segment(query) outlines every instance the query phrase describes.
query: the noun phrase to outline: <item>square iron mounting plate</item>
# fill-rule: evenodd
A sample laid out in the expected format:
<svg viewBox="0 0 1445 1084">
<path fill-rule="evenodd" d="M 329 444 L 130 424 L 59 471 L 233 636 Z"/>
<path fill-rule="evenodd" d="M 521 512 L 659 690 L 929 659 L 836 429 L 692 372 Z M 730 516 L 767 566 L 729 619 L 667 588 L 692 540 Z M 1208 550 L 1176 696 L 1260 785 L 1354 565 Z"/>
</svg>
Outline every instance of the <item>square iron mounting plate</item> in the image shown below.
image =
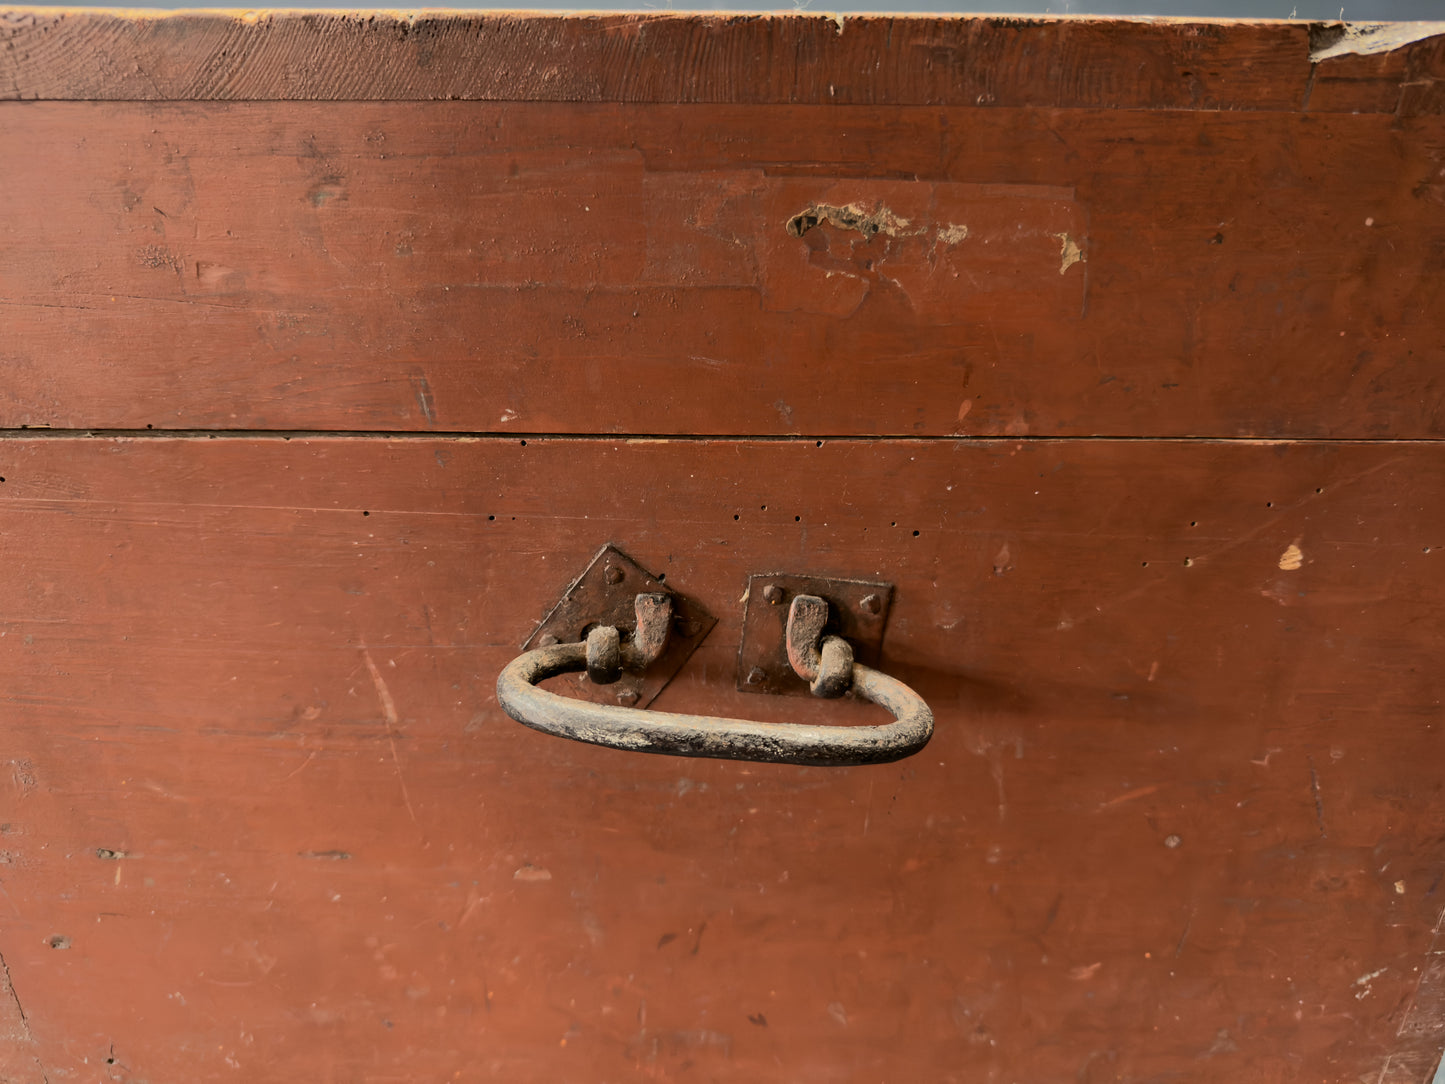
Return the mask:
<svg viewBox="0 0 1445 1084">
<path fill-rule="evenodd" d="M 886 582 L 853 580 L 779 573 L 753 574 L 749 579 L 738 659 L 737 687 L 740 691 L 803 696 L 811 696 L 808 683 L 794 673 L 786 655 L 786 629 L 789 610 L 794 597 L 802 593 L 821 597 L 829 603 L 829 620 L 824 632 L 840 636 L 852 644 L 856 661 L 872 667 L 878 663 L 894 585 Z"/>
<path fill-rule="evenodd" d="M 617 683 L 603 686 L 592 683 L 585 673 L 556 679 L 574 681 L 576 688 L 567 694 L 592 702 L 645 708 L 653 701 L 716 624 L 716 619 L 699 603 L 672 589 L 611 544 L 604 547 L 568 589 L 523 645 L 524 651 L 551 642 L 581 642 L 593 625 L 610 625 L 629 632 L 635 630 L 634 598 L 641 593 L 666 593 L 673 601 L 673 627 L 660 657 L 641 674 L 625 672 Z"/>
</svg>

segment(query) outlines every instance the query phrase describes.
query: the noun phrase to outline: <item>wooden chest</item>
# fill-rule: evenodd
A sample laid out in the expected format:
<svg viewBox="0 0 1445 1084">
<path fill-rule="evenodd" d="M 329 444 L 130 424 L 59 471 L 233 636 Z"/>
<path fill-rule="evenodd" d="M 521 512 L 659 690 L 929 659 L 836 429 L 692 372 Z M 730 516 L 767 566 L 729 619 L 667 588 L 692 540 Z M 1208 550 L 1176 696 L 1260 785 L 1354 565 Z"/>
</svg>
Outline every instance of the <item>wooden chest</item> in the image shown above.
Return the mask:
<svg viewBox="0 0 1445 1084">
<path fill-rule="evenodd" d="M 16 10 L 0 23 L 0 1079 L 11 1083 L 212 1081 L 1349 1082 L 1424 1084 L 1445 1049 L 1445 808 L 1440 656 L 1445 627 L 1445 38 L 1436 27 L 961 18 L 103 15 Z M 497 678 L 605 544 L 623 550 L 677 608 L 675 671 L 613 693 L 563 677 L 549 687 L 601 701 L 630 727 L 679 712 L 824 728 L 888 723 L 858 697 L 820 700 L 750 656 L 754 617 L 779 649 L 783 618 L 755 588 L 775 573 L 878 585 L 832 604 L 882 637 L 874 662 L 929 704 L 936 729 L 920 752 L 864 767 L 657 756 L 565 740 L 518 725 L 498 705 Z M 605 620 L 578 603 L 555 638 L 565 646 Z"/>
</svg>

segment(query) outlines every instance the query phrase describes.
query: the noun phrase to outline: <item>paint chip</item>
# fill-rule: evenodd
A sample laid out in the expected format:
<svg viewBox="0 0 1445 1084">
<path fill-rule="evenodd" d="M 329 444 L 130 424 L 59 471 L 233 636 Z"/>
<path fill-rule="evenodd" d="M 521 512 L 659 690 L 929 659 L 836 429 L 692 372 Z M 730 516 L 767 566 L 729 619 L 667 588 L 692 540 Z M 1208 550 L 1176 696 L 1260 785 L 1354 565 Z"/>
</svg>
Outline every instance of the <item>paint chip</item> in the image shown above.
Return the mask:
<svg viewBox="0 0 1445 1084">
<path fill-rule="evenodd" d="M 1061 256 L 1060 275 L 1064 274 L 1073 264 L 1086 262 L 1085 257 L 1079 245 L 1066 233 L 1061 233 L 1054 236 L 1061 241 Z"/>
<path fill-rule="evenodd" d="M 1301 568 L 1303 561 L 1303 554 L 1298 544 L 1291 543 L 1278 559 L 1278 568 L 1285 571 L 1294 571 Z"/>
<path fill-rule="evenodd" d="M 1394 889 L 1397 895 L 1404 895 L 1406 892 L 1406 884 L 1403 880 L 1399 880 L 1394 883 Z"/>
<path fill-rule="evenodd" d="M 535 867 L 527 863 L 514 872 L 514 881 L 537 882 L 548 881 L 552 880 L 552 875 L 548 869 Z"/>
</svg>

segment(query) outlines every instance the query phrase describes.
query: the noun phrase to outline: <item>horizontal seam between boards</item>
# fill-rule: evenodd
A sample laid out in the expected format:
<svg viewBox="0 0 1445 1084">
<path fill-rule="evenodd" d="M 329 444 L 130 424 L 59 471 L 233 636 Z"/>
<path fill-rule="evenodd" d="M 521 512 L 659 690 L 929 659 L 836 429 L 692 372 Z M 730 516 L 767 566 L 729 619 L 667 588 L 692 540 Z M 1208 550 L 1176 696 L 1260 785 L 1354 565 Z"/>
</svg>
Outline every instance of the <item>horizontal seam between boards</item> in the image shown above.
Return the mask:
<svg viewBox="0 0 1445 1084">
<path fill-rule="evenodd" d="M 967 101 L 921 102 L 907 101 L 809 101 L 704 99 L 681 101 L 674 99 L 572 98 L 520 98 L 498 97 L 457 98 L 181 98 L 0 97 L 0 105 L 54 103 L 152 105 L 164 104 L 187 105 L 307 104 L 328 105 L 479 104 L 522 105 L 530 104 L 577 105 L 737 107 L 777 107 L 862 108 L 998 110 L 1002 109 L 1063 111 L 1070 110 L 1121 113 L 1237 114 L 1378 117 L 1436 115 L 1432 112 L 1400 114 L 1393 110 L 1302 109 L 1298 106 L 1239 106 L 1219 105 L 1208 107 L 1091 104 L 1038 102 L 978 105 Z"/>
<path fill-rule="evenodd" d="M 1445 438 L 1378 437 L 1347 437 L 1062 435 L 955 434 L 948 435 L 852 434 L 715 434 L 605 433 L 383 430 L 168 429 L 0 428 L 0 440 L 188 440 L 203 441 L 226 440 L 274 441 L 313 440 L 363 440 L 397 442 L 440 441 L 513 442 L 537 441 L 683 443 L 769 443 L 790 444 L 844 442 L 881 442 L 923 444 L 946 443 L 1158 443 L 1266 445 L 1327 444 L 1389 445 L 1400 444 L 1445 444 Z"/>
</svg>

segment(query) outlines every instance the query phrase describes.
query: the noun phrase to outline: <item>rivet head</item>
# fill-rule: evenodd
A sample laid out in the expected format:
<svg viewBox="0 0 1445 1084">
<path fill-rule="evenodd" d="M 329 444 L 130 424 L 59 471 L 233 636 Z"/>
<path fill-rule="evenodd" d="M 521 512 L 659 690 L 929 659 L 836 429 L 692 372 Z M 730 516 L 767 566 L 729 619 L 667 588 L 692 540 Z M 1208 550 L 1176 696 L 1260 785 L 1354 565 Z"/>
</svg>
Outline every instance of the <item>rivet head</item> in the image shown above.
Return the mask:
<svg viewBox="0 0 1445 1084">
<path fill-rule="evenodd" d="M 763 593 L 764 600 L 773 605 L 778 605 L 783 601 L 784 595 L 783 589 L 774 583 L 765 587 Z"/>
<path fill-rule="evenodd" d="M 746 678 L 747 685 L 759 685 L 766 679 L 766 672 L 760 667 L 753 667 L 748 674 Z"/>
<path fill-rule="evenodd" d="M 549 647 L 556 646 L 559 642 L 558 637 L 550 633 L 546 633 L 539 637 L 538 641 L 539 647 Z"/>
<path fill-rule="evenodd" d="M 606 569 L 605 578 L 607 583 L 613 585 L 621 583 L 625 576 L 624 570 L 619 567 L 611 566 Z"/>
<path fill-rule="evenodd" d="M 873 615 L 880 613 L 882 606 L 882 602 L 879 596 L 875 594 L 870 594 L 861 599 L 859 606 L 866 613 Z"/>
<path fill-rule="evenodd" d="M 618 692 L 616 698 L 619 704 L 626 706 L 633 706 L 640 698 L 638 691 L 631 689 L 625 689 Z"/>
</svg>

